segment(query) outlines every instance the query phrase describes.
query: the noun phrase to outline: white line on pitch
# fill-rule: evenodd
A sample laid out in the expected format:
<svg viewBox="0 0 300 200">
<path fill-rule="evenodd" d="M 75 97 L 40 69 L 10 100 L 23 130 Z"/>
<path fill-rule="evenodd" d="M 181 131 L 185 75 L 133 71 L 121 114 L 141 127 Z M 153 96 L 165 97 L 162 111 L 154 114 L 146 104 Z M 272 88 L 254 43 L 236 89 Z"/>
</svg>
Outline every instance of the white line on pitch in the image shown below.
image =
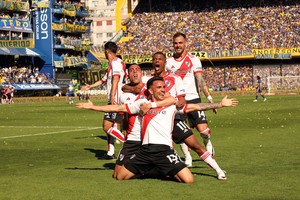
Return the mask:
<svg viewBox="0 0 300 200">
<path fill-rule="evenodd" d="M 103 128 L 101 127 L 82 127 L 66 126 L 0 126 L 0 128 L 73 128 L 86 129 L 84 128 L 88 129 L 93 128 L 91 129 L 96 128 Z"/>
<path fill-rule="evenodd" d="M 23 137 L 39 136 L 48 135 L 62 133 L 75 132 L 87 130 L 93 130 L 101 128 L 99 127 L 95 128 L 93 128 L 83 129 L 77 130 L 79 129 L 73 130 L 60 131 L 54 132 L 45 133 L 41 133 L 26 135 L 20 135 L 14 136 L 0 137 L 0 139 L 18 138 Z"/>
</svg>

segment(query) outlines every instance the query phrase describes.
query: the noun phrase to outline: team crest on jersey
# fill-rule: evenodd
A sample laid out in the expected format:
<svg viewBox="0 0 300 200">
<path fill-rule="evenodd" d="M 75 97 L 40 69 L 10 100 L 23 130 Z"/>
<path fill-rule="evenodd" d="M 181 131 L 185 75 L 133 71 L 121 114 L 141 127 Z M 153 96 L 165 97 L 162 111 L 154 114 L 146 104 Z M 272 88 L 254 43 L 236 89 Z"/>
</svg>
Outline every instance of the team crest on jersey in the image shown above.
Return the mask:
<svg viewBox="0 0 300 200">
<path fill-rule="evenodd" d="M 167 80 L 165 82 L 165 86 L 168 87 L 169 87 L 171 83 Z"/>
<path fill-rule="evenodd" d="M 190 67 L 190 62 L 188 61 L 184 63 L 186 64 L 186 66 Z"/>
<path fill-rule="evenodd" d="M 121 162 L 124 158 L 124 155 L 122 154 L 119 155 L 119 159 Z"/>
</svg>

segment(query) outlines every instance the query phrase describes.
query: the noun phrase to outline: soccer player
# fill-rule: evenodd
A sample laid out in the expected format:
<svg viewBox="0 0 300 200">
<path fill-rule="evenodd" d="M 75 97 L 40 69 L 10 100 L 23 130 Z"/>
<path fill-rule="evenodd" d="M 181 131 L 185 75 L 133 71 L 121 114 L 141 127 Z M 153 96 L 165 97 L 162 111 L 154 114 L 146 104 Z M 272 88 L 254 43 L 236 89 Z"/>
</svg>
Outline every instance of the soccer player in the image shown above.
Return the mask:
<svg viewBox="0 0 300 200">
<path fill-rule="evenodd" d="M 125 113 L 127 122 L 124 122 L 127 124 L 126 135 L 126 140 L 123 145 L 123 146 L 118 155 L 114 172 L 114 177 L 116 178 L 118 172 L 121 168 L 124 163 L 133 155 L 137 152 L 141 145 L 141 117 L 137 114 L 131 114 Z M 145 85 L 142 81 L 142 71 L 139 65 L 133 63 L 128 69 L 128 77 L 130 81 L 129 86 L 141 86 L 142 88 L 139 94 L 125 93 L 121 94 L 120 99 L 120 104 L 132 103 L 141 99 L 148 99 L 149 94 Z M 176 99 L 169 95 L 169 97 L 162 101 L 158 102 L 156 106 L 160 107 L 165 106 L 173 105 L 176 101 Z"/>
<path fill-rule="evenodd" d="M 119 103 L 120 94 L 122 93 L 121 89 L 124 82 L 126 78 L 126 67 L 124 63 L 117 55 L 118 46 L 113 42 L 107 42 L 104 46 L 106 60 L 107 58 L 109 62 L 109 66 L 105 75 L 102 79 L 98 81 L 91 85 L 87 84 L 80 89 L 85 91 L 95 87 L 100 86 L 104 81 L 108 85 L 106 86 L 108 94 L 108 104 L 115 105 Z M 124 135 L 118 130 L 118 126 L 122 121 L 122 115 L 116 112 L 112 113 L 104 113 L 103 126 L 103 130 L 107 133 L 107 137 L 108 147 L 107 155 L 104 156 L 100 159 L 115 159 L 114 154 L 115 149 L 114 144 L 115 137 L 122 142 L 126 141 L 125 140 Z"/>
<path fill-rule="evenodd" d="M 74 89 L 74 85 L 72 80 L 71 79 L 68 85 L 67 92 L 68 100 L 69 104 L 73 104 L 74 102 L 74 98 L 75 94 Z"/>
<path fill-rule="evenodd" d="M 150 79 L 147 83 L 147 88 L 152 98 L 151 109 L 145 113 L 142 118 L 142 144 L 139 150 L 122 166 L 117 175 L 116 179 L 120 180 L 129 179 L 133 177 L 137 174 L 146 172 L 154 167 L 158 167 L 163 175 L 169 175 L 176 178 L 179 182 L 190 183 L 194 182 L 193 176 L 190 171 L 180 159 L 176 152 L 173 150 L 171 131 L 172 133 L 174 115 L 177 110 L 175 105 L 164 107 L 157 107 L 157 102 L 162 101 L 165 95 L 165 83 L 162 77 L 157 77 L 157 76 Z M 137 114 L 141 112 L 141 107 L 146 105 L 147 107 L 145 100 L 142 100 L 123 105 L 94 106 L 92 102 L 84 103 L 80 103 L 76 105 L 77 108 L 81 108 L 104 112 L 127 112 L 130 114 Z M 181 112 L 190 112 L 194 110 L 201 110 L 221 108 L 227 106 L 236 106 L 238 102 L 234 99 L 228 99 L 225 97 L 220 103 L 206 104 L 191 104 L 193 105 L 186 104 Z"/>
<path fill-rule="evenodd" d="M 217 176 L 219 180 L 226 180 L 227 178 L 223 170 L 219 166 L 215 160 L 207 150 L 202 146 L 200 144 L 195 136 L 194 136 L 192 131 L 185 122 L 180 114 L 176 114 L 175 116 L 173 132 L 172 133 L 172 138 L 175 143 L 180 144 L 186 158 L 185 163 L 188 167 L 192 166 L 192 159 L 190 154 L 187 149 L 188 147 L 197 153 L 200 158 L 210 166 L 217 172 Z M 168 92 L 173 96 L 178 99 L 177 105 L 176 103 L 177 108 L 182 108 L 185 104 L 185 98 L 186 94 L 184 86 L 182 79 L 178 76 L 166 71 L 165 69 L 166 63 L 166 56 L 161 52 L 156 52 L 152 58 L 152 65 L 154 69 L 154 75 L 163 77 L 166 85 L 166 92 Z"/>
<path fill-rule="evenodd" d="M 188 103 L 198 103 L 202 101 L 198 92 L 198 86 L 206 97 L 210 103 L 214 103 L 212 96 L 211 96 L 207 85 L 202 74 L 202 65 L 199 59 L 192 55 L 187 52 L 187 47 L 188 43 L 187 40 L 186 35 L 180 32 L 176 32 L 173 37 L 173 45 L 175 52 L 173 56 L 168 58 L 167 61 L 166 69 L 171 72 L 181 77 L 183 81 L 184 87 L 186 90 L 186 94 L 185 98 Z M 191 127 L 196 128 L 200 134 L 202 138 L 206 148 L 212 156 L 214 154 L 214 149 L 210 140 L 210 134 L 211 132 L 208 126 L 208 122 L 204 111 L 197 111 L 186 114 Z M 212 110 L 217 113 L 216 109 Z"/>
<path fill-rule="evenodd" d="M 258 95 L 261 95 L 263 99 L 264 102 L 267 100 L 263 92 L 263 88 L 262 81 L 260 77 L 261 76 L 257 76 L 257 81 L 256 92 L 255 96 L 256 95 L 254 102 L 257 102 L 258 100 Z"/>
</svg>

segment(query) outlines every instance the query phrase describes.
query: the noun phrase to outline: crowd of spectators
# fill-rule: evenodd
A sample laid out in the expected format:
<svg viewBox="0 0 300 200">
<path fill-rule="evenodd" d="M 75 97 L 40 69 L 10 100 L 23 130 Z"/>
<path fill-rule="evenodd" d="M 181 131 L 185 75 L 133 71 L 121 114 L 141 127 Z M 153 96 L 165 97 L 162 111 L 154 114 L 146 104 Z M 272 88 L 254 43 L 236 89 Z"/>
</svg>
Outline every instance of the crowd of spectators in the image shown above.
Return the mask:
<svg viewBox="0 0 300 200">
<path fill-rule="evenodd" d="M 88 7 L 85 6 L 83 2 L 79 1 L 70 1 L 67 0 L 63 1 L 54 1 L 53 5 L 55 9 L 63 8 L 67 10 L 74 10 L 84 12 L 86 12 L 84 11 L 88 12 Z"/>
<path fill-rule="evenodd" d="M 45 74 L 40 72 L 38 68 L 25 67 L 26 66 L 19 68 L 17 66 L 14 66 L 10 67 L 5 67 L 0 69 L 0 84 L 6 85 L 17 84 L 50 84 L 54 83 L 52 79 L 51 81 L 50 74 Z"/>
<path fill-rule="evenodd" d="M 82 18 L 73 17 L 66 16 L 62 17 L 58 20 L 53 20 L 53 22 L 61 24 L 63 23 L 67 23 L 75 25 L 87 26 L 88 25 L 87 21 L 84 18 L 80 17 Z"/>
<path fill-rule="evenodd" d="M 1 14 L 0 12 L 0 18 L 3 19 L 7 19 L 22 20 L 20 21 L 24 20 L 28 21 L 29 20 L 29 16 L 28 14 L 22 15 L 18 13 L 6 13 L 2 12 Z"/>
<path fill-rule="evenodd" d="M 5 20 L 8 20 L 6 19 L 12 20 L 10 19 L 17 20 L 20 22 L 24 21 L 28 22 L 29 18 L 28 14 L 24 15 L 23 15 L 16 13 L 6 13 L 2 12 L 1 14 L 0 12 L 0 20 L 2 21 L 3 18 L 4 23 L 6 26 L 10 26 L 9 22 Z M 22 40 L 22 36 L 21 32 L 13 32 L 12 30 L 10 34 L 10 31 L 1 30 L 0 33 L 0 40 Z"/>
<path fill-rule="evenodd" d="M 242 7 L 205 10 L 197 12 L 193 9 L 192 11 L 172 12 L 148 12 L 138 13 L 134 15 L 127 25 L 127 34 L 134 38 L 127 42 L 120 43 L 120 54 L 151 54 L 157 51 L 172 52 L 172 35 L 178 31 L 183 32 L 187 35 L 189 42 L 189 51 L 204 51 L 229 50 L 245 50 L 271 48 L 291 48 L 300 46 L 300 23 L 298 19 L 300 18 L 300 4 L 293 5 L 256 7 L 244 8 Z"/>
<path fill-rule="evenodd" d="M 203 6 L 195 5 L 191 8 L 191 1 L 173 1 L 158 1 L 150 6 L 141 6 L 141 8 L 153 9 L 150 11 L 137 12 L 127 24 L 126 34 L 134 38 L 131 41 L 119 43 L 120 49 L 120 54 L 152 54 L 157 51 L 168 52 L 173 52 L 172 37 L 175 32 L 182 32 L 186 34 L 189 42 L 188 51 L 201 51 L 242 50 L 280 48 L 291 48 L 300 47 L 300 23 L 298 19 L 300 18 L 300 7 L 299 2 L 295 1 L 238 1 L 232 2 L 231 6 L 225 6 L 217 8 L 209 3 Z M 273 76 L 300 76 L 300 65 L 282 65 L 266 66 L 262 65 L 207 67 L 204 68 L 204 75 L 212 91 L 229 90 L 254 90 L 255 78 L 257 75 L 261 76 L 264 82 L 267 83 L 267 77 Z M 242 4 L 242 6 L 237 6 L 236 4 Z M 145 70 L 144 74 L 149 74 Z"/>
<path fill-rule="evenodd" d="M 248 91 L 255 90 L 256 78 L 255 78 L 258 74 L 261 78 L 267 88 L 267 77 L 277 77 L 281 76 L 289 77 L 300 76 L 300 65 L 285 65 L 281 66 L 277 65 L 269 65 L 265 66 L 261 65 L 255 66 L 235 66 L 213 67 L 204 67 L 204 76 L 211 91 L 231 90 Z M 285 80 L 294 82 L 294 79 L 287 79 Z"/>
<path fill-rule="evenodd" d="M 19 32 L 11 32 L 11 33 L 8 31 L 0 31 L 0 40 L 21 40 L 22 38 L 22 34 Z"/>
</svg>

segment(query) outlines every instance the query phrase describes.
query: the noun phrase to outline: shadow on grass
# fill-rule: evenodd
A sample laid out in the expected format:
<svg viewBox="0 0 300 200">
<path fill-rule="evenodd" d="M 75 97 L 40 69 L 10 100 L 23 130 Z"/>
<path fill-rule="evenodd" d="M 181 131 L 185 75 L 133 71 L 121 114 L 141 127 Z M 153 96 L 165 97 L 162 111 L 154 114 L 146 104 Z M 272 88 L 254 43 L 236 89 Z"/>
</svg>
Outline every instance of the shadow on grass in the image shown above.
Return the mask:
<svg viewBox="0 0 300 200">
<path fill-rule="evenodd" d="M 75 167 L 71 168 L 64 168 L 67 170 L 109 170 L 106 168 L 84 168 Z"/>
<path fill-rule="evenodd" d="M 115 166 L 115 163 L 105 163 L 102 168 L 98 167 L 100 168 L 93 168 L 83 167 L 85 168 L 80 167 L 66 168 L 64 169 L 69 170 L 114 170 Z"/>
<path fill-rule="evenodd" d="M 100 158 L 106 155 L 106 151 L 102 150 L 98 150 L 90 148 L 85 148 L 83 149 L 91 152 L 91 153 L 95 153 L 94 154 L 97 159 L 102 159 Z"/>
<path fill-rule="evenodd" d="M 197 172 L 192 172 L 193 175 L 205 176 L 210 177 L 217 178 L 217 176 L 215 175 L 208 174 Z"/>
</svg>

